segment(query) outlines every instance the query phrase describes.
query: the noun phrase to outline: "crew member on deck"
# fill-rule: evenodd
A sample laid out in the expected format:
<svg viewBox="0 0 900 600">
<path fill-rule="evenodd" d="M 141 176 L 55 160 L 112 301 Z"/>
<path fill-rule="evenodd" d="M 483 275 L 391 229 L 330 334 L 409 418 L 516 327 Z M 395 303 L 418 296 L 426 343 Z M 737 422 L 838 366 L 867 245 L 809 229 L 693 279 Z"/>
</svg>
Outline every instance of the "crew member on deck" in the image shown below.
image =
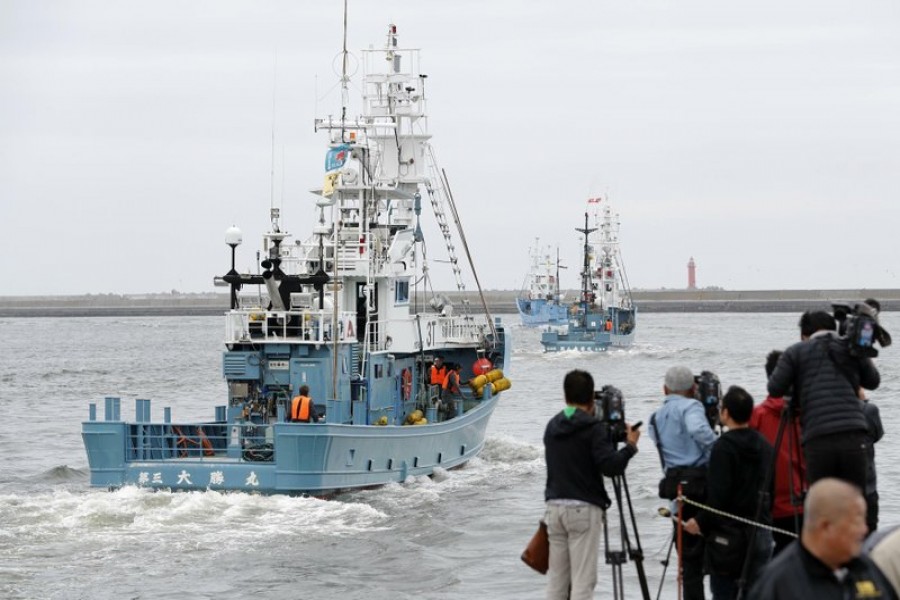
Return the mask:
<svg viewBox="0 0 900 600">
<path fill-rule="evenodd" d="M 444 365 L 443 358 L 440 356 L 436 356 L 430 371 L 430 384 L 435 385 L 442 386 L 447 374 L 447 369 Z"/>
<path fill-rule="evenodd" d="M 313 402 L 309 394 L 309 387 L 306 385 L 301 385 L 298 396 L 294 397 L 292 401 L 291 414 L 291 422 L 315 423 L 319 421 L 319 417 L 317 413 Z"/>
<path fill-rule="evenodd" d="M 442 405 L 445 412 L 445 418 L 452 418 L 456 413 L 456 398 L 461 399 L 460 380 L 460 373 L 461 365 L 458 363 L 450 363 L 448 371 L 442 384 Z"/>
</svg>

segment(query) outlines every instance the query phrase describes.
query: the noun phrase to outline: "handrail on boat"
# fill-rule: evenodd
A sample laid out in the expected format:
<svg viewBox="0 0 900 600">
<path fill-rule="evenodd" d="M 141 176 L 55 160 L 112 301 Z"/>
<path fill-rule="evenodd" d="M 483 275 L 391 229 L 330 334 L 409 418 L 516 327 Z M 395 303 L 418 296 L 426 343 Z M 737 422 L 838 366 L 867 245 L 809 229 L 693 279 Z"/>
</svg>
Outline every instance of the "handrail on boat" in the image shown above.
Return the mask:
<svg viewBox="0 0 900 600">
<path fill-rule="evenodd" d="M 332 341 L 333 332 L 337 331 L 339 342 L 355 342 L 356 312 L 339 312 L 336 323 L 333 311 L 326 309 L 307 309 L 280 311 L 275 311 L 260 309 L 241 309 L 231 311 L 226 320 L 226 343 L 232 343 L 256 341 L 286 341 L 324 344 Z"/>
<path fill-rule="evenodd" d="M 164 462 L 179 459 L 198 461 L 210 460 L 217 461 L 227 457 L 252 461 L 273 461 L 275 457 L 273 425 L 252 423 L 153 423 L 139 422 L 127 424 L 125 457 L 127 461 L 151 462 L 156 461 Z"/>
</svg>

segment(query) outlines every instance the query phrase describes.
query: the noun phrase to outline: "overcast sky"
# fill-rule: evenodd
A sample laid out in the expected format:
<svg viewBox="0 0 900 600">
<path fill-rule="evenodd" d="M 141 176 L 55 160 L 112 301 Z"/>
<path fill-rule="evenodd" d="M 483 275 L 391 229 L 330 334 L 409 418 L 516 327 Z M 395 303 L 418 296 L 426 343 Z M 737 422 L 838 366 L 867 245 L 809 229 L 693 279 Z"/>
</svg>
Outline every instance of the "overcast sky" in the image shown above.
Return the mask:
<svg viewBox="0 0 900 600">
<path fill-rule="evenodd" d="M 896 1 L 758 0 L 752 2 L 560 0 L 350 0 L 349 45 L 352 50 L 383 45 L 387 23 L 398 24 L 401 45 L 422 48 L 434 148 L 453 190 L 484 287 L 518 290 L 528 265 L 526 247 L 538 236 L 577 266 L 585 199 L 606 194 L 622 218 L 621 242 L 628 275 L 634 288 L 686 287 L 686 262 L 695 257 L 698 285 L 730 289 L 899 288 L 900 277 L 900 5 Z M 212 278 L 231 267 L 223 231 L 235 224 L 245 232 L 238 267 L 248 270 L 269 219 L 274 125 L 276 204 L 284 203 L 284 228 L 304 239 L 311 228 L 315 198 L 307 191 L 321 184 L 326 135 L 313 133 L 313 117 L 338 113 L 335 62 L 341 48 L 342 2 L 270 1 L 155 2 L 0 0 L 0 295 L 212 291 Z M 577 287 L 577 269 L 571 268 L 562 283 Z"/>
</svg>

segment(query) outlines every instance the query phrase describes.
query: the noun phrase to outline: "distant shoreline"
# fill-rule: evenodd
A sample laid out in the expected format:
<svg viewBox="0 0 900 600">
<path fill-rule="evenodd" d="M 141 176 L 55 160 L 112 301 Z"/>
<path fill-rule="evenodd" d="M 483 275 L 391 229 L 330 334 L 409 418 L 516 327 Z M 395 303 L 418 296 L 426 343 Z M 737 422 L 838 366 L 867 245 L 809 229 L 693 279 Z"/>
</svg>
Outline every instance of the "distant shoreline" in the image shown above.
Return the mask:
<svg viewBox="0 0 900 600">
<path fill-rule="evenodd" d="M 830 310 L 832 302 L 854 303 L 869 297 L 879 299 L 884 311 L 900 311 L 900 289 L 855 289 L 851 290 L 772 290 L 750 291 L 700 290 L 642 290 L 633 292 L 634 300 L 640 312 L 682 313 L 703 312 L 800 312 L 811 309 Z M 205 316 L 222 315 L 229 310 L 229 294 L 175 294 L 47 296 L 0 296 L 0 318 L 59 317 L 131 317 L 162 316 Z M 516 314 L 515 299 L 519 292 L 506 290 L 488 290 L 483 293 L 491 313 L 504 314 Z M 482 302 L 476 293 L 466 292 L 471 312 L 483 313 Z M 441 292 L 458 307 L 462 304 L 463 293 L 455 292 Z M 569 291 L 566 298 L 575 298 L 577 293 Z"/>
</svg>

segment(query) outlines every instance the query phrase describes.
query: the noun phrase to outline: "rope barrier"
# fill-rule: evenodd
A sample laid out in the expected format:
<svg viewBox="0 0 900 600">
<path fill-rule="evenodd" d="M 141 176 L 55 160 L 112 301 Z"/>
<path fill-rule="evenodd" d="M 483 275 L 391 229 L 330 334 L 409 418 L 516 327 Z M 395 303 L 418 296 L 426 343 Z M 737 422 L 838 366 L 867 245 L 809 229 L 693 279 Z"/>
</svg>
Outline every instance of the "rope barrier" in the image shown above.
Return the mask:
<svg viewBox="0 0 900 600">
<path fill-rule="evenodd" d="M 795 538 L 799 537 L 796 533 L 761 523 L 717 509 L 693 500 L 683 495 L 680 495 L 674 500 L 686 503 L 699 508 L 705 511 L 749 525 L 785 535 Z"/>
</svg>

